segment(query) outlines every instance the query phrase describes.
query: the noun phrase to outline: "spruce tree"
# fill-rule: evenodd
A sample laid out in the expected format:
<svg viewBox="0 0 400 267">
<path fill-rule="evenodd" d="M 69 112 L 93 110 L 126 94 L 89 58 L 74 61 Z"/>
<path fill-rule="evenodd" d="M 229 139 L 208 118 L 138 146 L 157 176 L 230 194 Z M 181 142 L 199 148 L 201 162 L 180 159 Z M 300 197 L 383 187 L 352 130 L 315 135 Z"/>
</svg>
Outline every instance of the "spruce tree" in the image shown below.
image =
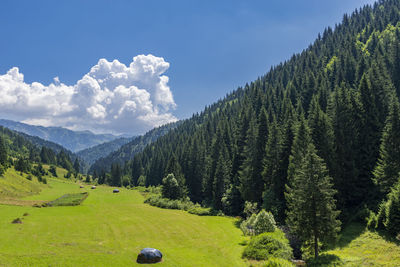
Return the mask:
<svg viewBox="0 0 400 267">
<path fill-rule="evenodd" d="M 333 173 L 334 165 L 334 149 L 334 143 L 333 145 L 334 137 L 333 130 L 331 121 L 327 114 L 324 113 L 319 104 L 319 97 L 314 97 L 311 102 L 309 114 L 309 124 L 313 143 L 316 147 L 317 153 L 326 163 L 330 173 Z"/>
<path fill-rule="evenodd" d="M 262 174 L 265 184 L 265 190 L 263 194 L 263 205 L 265 209 L 273 213 L 275 217 L 278 217 L 278 212 L 280 212 L 282 208 L 282 204 L 279 200 L 279 196 L 283 191 L 285 183 L 284 177 L 281 177 L 280 166 L 281 168 L 281 148 L 280 133 L 276 121 L 274 121 L 270 127 L 270 129 L 268 137 L 268 141 L 266 145 L 266 154 L 264 160 L 264 169 Z M 280 184 L 283 183 L 283 186 Z"/>
<path fill-rule="evenodd" d="M 291 185 L 287 187 L 286 200 L 287 198 L 287 222 L 292 232 L 296 234 L 303 242 L 309 242 L 314 245 L 315 257 L 318 257 L 319 250 L 318 245 L 319 241 L 324 242 L 335 238 L 340 229 L 340 221 L 336 219 L 339 213 L 336 208 L 334 196 L 336 192 L 333 188 L 332 179 L 329 175 L 324 161 L 317 154 L 313 144 L 309 144 L 305 156 L 301 161 L 301 168 L 297 169 L 293 175 Z"/>
<path fill-rule="evenodd" d="M 75 173 L 79 173 L 80 169 L 80 165 L 78 159 L 76 158 L 73 166 Z"/>
<path fill-rule="evenodd" d="M 380 149 L 380 154 L 379 159 L 377 165 L 374 170 L 373 174 L 373 178 L 374 182 L 378 185 L 383 193 L 388 193 L 397 180 L 400 169 L 400 111 L 399 104 L 397 98 L 395 100 L 394 98 L 390 107 L 389 113 L 383 133 L 382 138 Z"/>
<path fill-rule="evenodd" d="M 288 184 L 291 184 L 291 180 L 292 181 L 297 170 L 301 168 L 302 164 L 302 161 L 305 156 L 307 152 L 307 148 L 311 141 L 310 130 L 307 122 L 303 115 L 300 115 L 300 120 L 297 124 L 295 132 L 295 136 L 293 142 L 291 150 L 291 154 L 289 158 L 288 175 Z"/>
</svg>

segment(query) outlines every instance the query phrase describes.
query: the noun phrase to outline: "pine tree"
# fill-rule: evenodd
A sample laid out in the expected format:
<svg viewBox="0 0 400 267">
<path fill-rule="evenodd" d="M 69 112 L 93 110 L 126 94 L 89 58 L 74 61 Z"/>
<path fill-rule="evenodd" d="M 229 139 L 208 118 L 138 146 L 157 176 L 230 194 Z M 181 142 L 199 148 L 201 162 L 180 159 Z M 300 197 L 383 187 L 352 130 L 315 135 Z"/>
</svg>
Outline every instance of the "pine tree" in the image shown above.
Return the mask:
<svg viewBox="0 0 400 267">
<path fill-rule="evenodd" d="M 373 173 L 374 177 L 374 182 L 379 185 L 380 188 L 383 193 L 388 193 L 397 180 L 400 169 L 400 111 L 399 104 L 396 97 L 392 102 L 387 120 L 385 125 L 380 148 L 380 154 L 377 166 L 375 168 Z"/>
<path fill-rule="evenodd" d="M 291 153 L 289 158 L 288 175 L 288 184 L 290 185 L 292 181 L 297 170 L 301 169 L 303 159 L 307 152 L 307 148 L 311 142 L 310 130 L 307 122 L 303 115 L 301 115 L 295 131 L 295 135 L 292 146 Z"/>
<path fill-rule="evenodd" d="M 258 148 L 257 147 L 257 127 L 255 119 L 252 119 L 249 124 L 249 128 L 247 132 L 246 144 L 243 152 L 244 156 L 244 160 L 240 169 L 239 174 L 239 178 L 241 183 L 240 188 L 241 193 L 244 200 L 254 202 L 261 204 L 262 202 L 263 181 L 261 175 L 261 171 L 255 169 L 256 163 L 257 158 L 256 157 Z"/>
<path fill-rule="evenodd" d="M 164 198 L 173 199 L 177 199 L 181 197 L 182 195 L 181 189 L 173 173 L 169 173 L 164 179 L 163 177 L 162 183 L 163 187 L 162 188 L 162 197 Z"/>
<path fill-rule="evenodd" d="M 80 165 L 78 159 L 76 158 L 73 166 L 75 173 L 79 173 L 80 169 Z"/>
<path fill-rule="evenodd" d="M 318 257 L 319 250 L 318 245 L 319 241 L 325 242 L 334 238 L 340 229 L 340 221 L 336 219 L 339 213 L 336 208 L 334 196 L 336 192 L 333 188 L 332 179 L 328 174 L 324 161 L 316 153 L 314 145 L 310 144 L 307 148 L 306 154 L 301 163 L 301 168 L 296 170 L 293 175 L 293 179 L 290 186 L 287 186 L 287 191 L 286 196 L 288 209 L 287 212 L 287 223 L 293 232 L 304 242 L 309 242 L 314 245 L 315 257 Z"/>
<path fill-rule="evenodd" d="M 272 212 L 276 218 L 278 214 L 282 209 L 282 204 L 277 197 L 281 194 L 283 194 L 285 182 L 284 177 L 281 177 L 280 166 L 281 168 L 281 147 L 280 134 L 277 123 L 275 120 L 270 127 L 270 129 L 268 137 L 268 141 L 266 145 L 266 155 L 264 159 L 264 169 L 262 174 L 265 184 L 265 190 L 263 194 L 263 205 L 265 209 Z"/>
<path fill-rule="evenodd" d="M 324 113 L 319 104 L 319 97 L 314 97 L 311 102 L 309 114 L 309 120 L 308 118 L 313 143 L 316 147 L 317 153 L 326 163 L 330 173 L 333 173 L 334 165 L 334 157 L 333 159 L 334 151 L 334 143 L 333 145 L 334 137 L 332 124 L 328 115 Z"/>
<path fill-rule="evenodd" d="M 120 165 L 117 163 L 113 164 L 112 163 L 111 170 L 111 185 L 114 186 L 121 186 L 122 173 Z"/>
</svg>

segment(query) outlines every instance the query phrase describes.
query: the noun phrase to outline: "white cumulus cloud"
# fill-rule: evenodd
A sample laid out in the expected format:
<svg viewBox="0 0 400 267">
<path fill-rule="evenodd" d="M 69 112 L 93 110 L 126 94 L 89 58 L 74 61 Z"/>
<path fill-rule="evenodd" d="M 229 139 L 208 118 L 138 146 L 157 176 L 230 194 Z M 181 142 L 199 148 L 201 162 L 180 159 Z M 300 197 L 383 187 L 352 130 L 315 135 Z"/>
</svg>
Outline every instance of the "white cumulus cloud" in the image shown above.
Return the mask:
<svg viewBox="0 0 400 267">
<path fill-rule="evenodd" d="M 110 62 L 105 59 L 100 59 L 97 64 L 74 85 L 63 84 L 58 77 L 54 77 L 54 82 L 46 86 L 37 82 L 29 84 L 24 82 L 24 77 L 17 67 L 12 68 L 5 74 L 0 76 L 0 114 L 7 119 L 17 119 L 27 123 L 48 126 L 59 126 L 77 130 L 91 130 L 97 132 L 122 133 L 136 134 L 141 133 L 154 127 L 178 120 L 170 111 L 176 108 L 172 93 L 168 84 L 169 78 L 163 75 L 169 67 L 169 63 L 162 58 L 151 55 L 139 55 L 134 57 L 132 62 L 127 66 L 117 60 Z"/>
</svg>

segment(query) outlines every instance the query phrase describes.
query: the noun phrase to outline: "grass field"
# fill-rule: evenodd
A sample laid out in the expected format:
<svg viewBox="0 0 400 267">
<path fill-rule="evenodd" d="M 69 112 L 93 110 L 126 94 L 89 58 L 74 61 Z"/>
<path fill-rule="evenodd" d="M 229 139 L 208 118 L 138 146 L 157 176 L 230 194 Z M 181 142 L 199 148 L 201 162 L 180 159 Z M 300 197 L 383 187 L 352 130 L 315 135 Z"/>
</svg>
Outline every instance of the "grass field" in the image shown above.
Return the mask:
<svg viewBox="0 0 400 267">
<path fill-rule="evenodd" d="M 234 219 L 222 217 L 201 217 L 177 210 L 167 210 L 149 206 L 143 203 L 143 197 L 138 191 L 122 189 L 119 194 L 112 194 L 112 188 L 100 186 L 93 190 L 88 186 L 81 190 L 78 184 L 59 179 L 48 179 L 48 185 L 43 187 L 40 195 L 26 196 L 23 200 L 53 200 L 65 194 L 89 191 L 89 196 L 80 206 L 36 208 L 28 206 L 20 206 L 0 205 L 0 266 L 127 266 L 134 265 L 138 252 L 145 247 L 152 247 L 160 249 L 164 255 L 164 261 L 157 265 L 164 266 L 246 266 L 245 262 L 241 258 L 241 253 L 244 247 L 240 245 L 244 238 L 239 230 L 234 225 Z M 16 218 L 22 218 L 23 224 L 10 224 Z M 27 212 L 29 216 L 22 216 Z"/>
<path fill-rule="evenodd" d="M 379 267 L 382 266 L 393 267 L 400 266 L 400 247 L 398 242 L 385 240 L 385 238 L 377 233 L 366 230 L 364 226 L 356 223 L 347 226 L 341 234 L 337 246 L 333 249 L 323 253 L 320 257 L 325 259 L 325 264 L 323 265 L 319 264 L 314 266 L 347 266 L 351 267 L 368 266 L 375 266 Z"/>
<path fill-rule="evenodd" d="M 135 261 L 138 253 L 143 247 L 152 247 L 160 249 L 164 255 L 164 261 L 157 265 L 164 266 L 245 266 L 251 264 L 258 266 L 263 264 L 255 262 L 246 262 L 241 259 L 243 244 L 246 239 L 234 225 L 234 219 L 225 217 L 195 216 L 184 211 L 162 209 L 145 204 L 143 195 L 137 190 L 121 189 L 120 193 L 114 194 L 111 187 L 99 186 L 93 190 L 87 185 L 81 189 L 78 184 L 63 178 L 65 170 L 58 170 L 58 178 L 47 177 L 48 185 L 38 183 L 36 177 L 31 180 L 10 168 L 4 177 L 0 179 L 0 266 L 125 266 L 136 265 Z M 338 245 L 333 249 L 323 253 L 321 257 L 326 259 L 327 264 L 317 266 L 400 266 L 400 247 L 398 243 L 388 241 L 377 233 L 366 231 L 362 225 L 352 224 L 342 232 Z M 31 207 L 32 204 L 52 201 L 66 194 L 75 194 L 89 191 L 87 199 L 79 206 L 63 206 L 40 208 Z M 15 218 L 21 218 L 23 224 L 10 224 Z"/>
</svg>

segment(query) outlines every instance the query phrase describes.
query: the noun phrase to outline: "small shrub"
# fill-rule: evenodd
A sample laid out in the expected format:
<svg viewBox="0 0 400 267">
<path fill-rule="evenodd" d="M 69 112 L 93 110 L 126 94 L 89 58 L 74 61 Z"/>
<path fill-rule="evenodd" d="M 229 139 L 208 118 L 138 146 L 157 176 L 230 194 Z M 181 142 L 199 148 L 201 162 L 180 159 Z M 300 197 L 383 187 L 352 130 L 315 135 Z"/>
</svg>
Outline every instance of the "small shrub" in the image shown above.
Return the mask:
<svg viewBox="0 0 400 267">
<path fill-rule="evenodd" d="M 143 175 L 141 175 L 138 179 L 137 184 L 138 186 L 142 186 L 142 187 L 146 186 L 146 177 Z"/>
<path fill-rule="evenodd" d="M 244 235 L 254 235 L 254 221 L 255 221 L 257 216 L 256 214 L 252 214 L 248 219 L 244 221 L 240 224 L 240 228 L 242 231 Z"/>
<path fill-rule="evenodd" d="M 27 179 L 31 181 L 32 181 L 32 175 L 31 174 L 27 174 L 29 175 L 25 178 Z"/>
<path fill-rule="evenodd" d="M 213 212 L 211 208 L 206 208 L 202 207 L 198 204 L 197 204 L 192 208 L 187 211 L 191 214 L 193 214 L 201 216 L 209 216 L 213 215 Z"/>
<path fill-rule="evenodd" d="M 58 177 L 56 170 L 56 167 L 53 165 L 51 165 L 49 169 L 49 171 L 52 175 L 54 177 Z"/>
<path fill-rule="evenodd" d="M 178 182 L 175 177 L 173 173 L 169 174 L 164 178 L 163 177 L 162 183 L 163 187 L 162 188 L 162 194 L 163 198 L 174 199 L 178 199 L 182 196 L 181 192 L 181 188 L 178 183 Z"/>
<path fill-rule="evenodd" d="M 260 211 L 256 218 L 254 222 L 254 230 L 256 235 L 258 235 L 265 232 L 271 232 L 275 231 L 276 227 L 276 224 L 273 216 L 272 213 L 271 213 L 264 210 Z"/>
<path fill-rule="evenodd" d="M 266 210 L 261 210 L 257 215 L 254 213 L 246 220 L 241 223 L 240 227 L 244 235 L 258 235 L 265 232 L 271 232 L 275 231 L 276 227 L 276 224 L 273 215 L 269 212 L 264 211 Z"/>
<path fill-rule="evenodd" d="M 243 213 L 245 214 L 246 218 L 248 218 L 252 216 L 252 215 L 257 213 L 258 211 L 257 203 L 253 203 L 248 201 L 246 201 L 244 207 Z"/>
<path fill-rule="evenodd" d="M 270 258 L 280 258 L 288 260 L 292 259 L 292 249 L 289 244 L 289 242 L 282 231 L 278 229 L 274 232 L 269 232 L 253 237 L 248 245 L 243 252 L 242 257 L 245 258 L 255 260 L 267 260 Z"/>
<path fill-rule="evenodd" d="M 42 179 L 42 183 L 45 184 L 47 184 L 47 180 L 44 176 Z"/>
</svg>

